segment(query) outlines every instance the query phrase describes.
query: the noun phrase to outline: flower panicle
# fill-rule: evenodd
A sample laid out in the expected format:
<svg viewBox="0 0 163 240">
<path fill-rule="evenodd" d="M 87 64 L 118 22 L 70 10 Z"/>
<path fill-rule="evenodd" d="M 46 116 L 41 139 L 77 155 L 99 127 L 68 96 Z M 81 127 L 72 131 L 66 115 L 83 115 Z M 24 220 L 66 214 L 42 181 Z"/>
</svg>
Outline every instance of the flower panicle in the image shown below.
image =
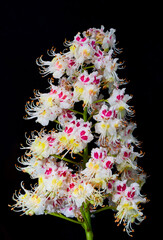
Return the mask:
<svg viewBox="0 0 163 240">
<path fill-rule="evenodd" d="M 146 180 L 146 175 L 138 163 L 138 158 L 143 156 L 140 146 L 140 142 L 132 135 L 137 125 L 132 119 L 136 113 L 133 107 L 129 105 L 133 95 L 126 94 L 126 88 L 121 88 L 122 85 L 127 83 L 127 79 L 120 79 L 116 70 L 123 69 L 124 65 L 116 56 L 122 51 L 117 47 L 115 31 L 112 27 L 109 31 L 104 31 L 104 25 L 100 29 L 92 28 L 75 35 L 73 40 L 64 42 L 65 49 L 58 54 L 54 47 L 47 52 L 51 60 L 45 61 L 42 56 L 36 60 L 42 76 L 52 75 L 46 93 L 42 93 L 38 90 L 34 90 L 34 96 L 25 104 L 26 119 L 33 119 L 43 127 L 40 131 L 33 131 L 29 137 L 25 133 L 26 146 L 22 145 L 22 149 L 26 150 L 24 156 L 18 158 L 19 166 L 15 165 L 17 169 L 29 174 L 31 178 L 37 180 L 37 184 L 28 191 L 21 182 L 24 193 L 15 192 L 13 199 L 16 203 L 11 206 L 12 210 L 28 215 L 52 214 L 59 215 L 63 218 L 69 218 L 84 225 L 88 210 L 93 214 L 103 210 L 112 209 L 116 211 L 115 218 L 118 225 L 123 222 L 125 231 L 131 236 L 133 231 L 132 226 L 134 222 L 141 222 L 145 219 L 140 205 L 148 200 L 140 193 L 141 189 Z M 49 131 L 44 128 L 53 123 L 55 127 Z M 85 207 L 86 215 L 83 215 L 83 207 Z"/>
</svg>

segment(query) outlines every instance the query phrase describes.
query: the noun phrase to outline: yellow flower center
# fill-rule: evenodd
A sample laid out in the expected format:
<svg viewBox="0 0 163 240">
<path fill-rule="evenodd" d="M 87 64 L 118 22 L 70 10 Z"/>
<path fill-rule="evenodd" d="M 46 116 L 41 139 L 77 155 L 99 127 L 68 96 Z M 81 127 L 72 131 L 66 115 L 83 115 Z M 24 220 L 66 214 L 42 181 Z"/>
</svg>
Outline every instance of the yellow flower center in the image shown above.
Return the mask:
<svg viewBox="0 0 163 240">
<path fill-rule="evenodd" d="M 75 54 L 76 48 L 75 44 L 74 46 L 73 44 L 70 48 L 70 51 L 74 54 Z"/>
<path fill-rule="evenodd" d="M 88 165 L 88 169 L 89 168 L 96 171 L 99 169 L 99 164 L 93 164 L 91 161 Z"/>
<path fill-rule="evenodd" d="M 83 51 L 83 55 L 88 56 L 90 55 L 90 51 L 89 53 L 87 49 L 84 49 Z"/>
<path fill-rule="evenodd" d="M 44 116 L 46 114 L 46 110 L 45 110 L 40 114 Z"/>
<path fill-rule="evenodd" d="M 106 128 L 106 124 L 102 123 L 101 126 L 102 128 Z"/>
<path fill-rule="evenodd" d="M 89 90 L 89 95 L 95 95 L 97 93 L 92 89 Z"/>
<path fill-rule="evenodd" d="M 76 92 L 80 93 L 81 95 L 83 93 L 84 89 L 80 87 L 77 86 L 76 88 Z"/>
<path fill-rule="evenodd" d="M 32 196 L 32 201 L 37 204 L 39 204 L 41 202 L 41 198 L 39 197 L 35 194 Z"/>
<path fill-rule="evenodd" d="M 53 101 L 52 103 L 53 100 L 51 96 L 50 98 L 49 96 L 48 101 L 51 107 L 53 106 Z"/>
<path fill-rule="evenodd" d="M 38 145 L 39 148 L 43 150 L 45 149 L 45 143 L 39 142 Z"/>
<path fill-rule="evenodd" d="M 125 109 L 124 106 L 120 106 L 118 109 L 119 111 L 123 111 Z"/>
<path fill-rule="evenodd" d="M 80 183 L 77 189 L 76 187 L 73 192 L 75 195 L 79 194 L 79 192 L 83 192 L 84 190 L 84 188 Z"/>
<path fill-rule="evenodd" d="M 65 143 L 63 144 L 67 144 L 67 138 L 64 134 L 64 136 L 62 136 L 59 138 L 60 142 Z"/>
</svg>

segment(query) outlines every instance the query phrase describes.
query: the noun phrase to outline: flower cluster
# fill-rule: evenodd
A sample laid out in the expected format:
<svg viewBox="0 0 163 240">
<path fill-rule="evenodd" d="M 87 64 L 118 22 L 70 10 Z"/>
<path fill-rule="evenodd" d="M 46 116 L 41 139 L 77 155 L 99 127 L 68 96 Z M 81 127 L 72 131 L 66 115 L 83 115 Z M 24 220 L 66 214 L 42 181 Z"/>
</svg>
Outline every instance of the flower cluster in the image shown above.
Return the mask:
<svg viewBox="0 0 163 240">
<path fill-rule="evenodd" d="M 133 230 L 131 224 L 136 221 L 140 222 L 145 218 L 140 207 L 140 203 L 145 203 L 146 199 L 140 192 L 145 180 L 146 175 L 138 165 L 138 158 L 143 156 L 142 152 L 134 151 L 140 144 L 138 140 L 133 136 L 133 132 L 137 125 L 129 119 L 134 116 L 134 109 L 128 104 L 132 97 L 124 92 L 127 90 L 119 87 L 126 82 L 118 77 L 117 69 L 120 69 L 122 64 L 118 62 L 118 58 L 113 57 L 121 51 L 116 48 L 116 43 L 115 30 L 111 29 L 105 32 L 103 26 L 99 29 L 91 28 L 81 33 L 76 34 L 73 41 L 65 41 L 66 49 L 61 54 L 56 53 L 53 47 L 48 53 L 52 57 L 51 61 L 44 61 L 42 56 L 36 61 L 40 67 L 40 71 L 43 76 L 51 75 L 49 91 L 46 93 L 34 92 L 34 98 L 27 102 L 25 109 L 27 114 L 26 119 L 34 119 L 43 126 L 47 126 L 51 120 L 54 124 L 55 128 L 47 132 L 44 128 L 40 132 L 34 131 L 31 133 L 31 137 L 26 137 L 27 146 L 21 147 L 27 151 L 19 160 L 19 164 L 24 165 L 16 168 L 29 174 L 32 178 L 37 180 L 37 184 L 30 190 L 25 189 L 24 184 L 21 184 L 24 193 L 15 193 L 13 199 L 17 202 L 13 205 L 13 209 L 20 211 L 21 210 L 28 215 L 50 213 L 60 214 L 68 218 L 76 218 L 80 221 L 85 221 L 82 212 L 83 204 L 87 204 L 89 207 L 90 214 L 94 214 L 99 206 L 104 209 L 108 207 L 118 211 L 115 215 L 115 221 L 119 223 L 124 222 L 125 229 L 130 235 Z M 103 96 L 103 89 L 108 89 L 108 91 Z M 93 149 L 88 148 L 88 142 Z M 81 113 L 81 107 L 84 107 Z M 92 143 L 97 145 L 93 147 Z"/>
<path fill-rule="evenodd" d="M 82 151 L 86 146 L 87 144 L 93 140 L 93 136 L 90 129 L 91 124 L 90 122 L 86 122 L 85 123 L 83 119 L 79 119 L 77 120 L 75 119 L 65 124 L 65 128 L 58 132 L 54 131 L 51 131 L 47 133 L 46 134 L 43 128 L 39 133 L 35 131 L 36 132 L 32 132 L 31 137 L 27 138 L 27 146 L 21 148 L 23 149 L 27 149 L 25 156 L 33 156 L 37 159 L 41 160 L 41 159 L 49 157 L 50 155 L 59 154 L 65 151 L 65 149 L 67 150 L 65 154 L 63 155 L 65 155 L 70 151 L 73 153 L 77 153 Z"/>
<path fill-rule="evenodd" d="M 130 184 L 128 187 L 126 184 L 126 180 L 121 181 L 117 180 L 114 187 L 115 188 L 115 192 L 113 200 L 114 203 L 119 202 L 117 209 L 118 211 L 116 215 L 117 221 L 121 223 L 123 219 L 125 227 L 129 235 L 133 230 L 130 224 L 136 221 L 138 222 L 142 222 L 145 218 L 145 217 L 138 206 L 138 203 L 144 203 L 147 201 L 146 200 L 140 193 L 140 188 L 139 184 L 135 182 Z"/>
<path fill-rule="evenodd" d="M 41 124 L 41 125 L 46 126 L 49 124 L 49 121 L 54 121 L 58 116 L 62 115 L 64 110 L 70 109 L 74 104 L 73 98 L 73 94 L 71 91 L 67 91 L 64 87 L 60 86 L 56 86 L 51 83 L 50 90 L 50 92 L 48 93 L 41 94 L 39 91 L 35 92 L 35 97 L 32 102 L 27 102 L 26 105 L 26 111 L 29 116 L 27 119 L 38 118 L 35 120 Z M 36 105 L 34 104 L 34 100 L 36 101 Z"/>
</svg>

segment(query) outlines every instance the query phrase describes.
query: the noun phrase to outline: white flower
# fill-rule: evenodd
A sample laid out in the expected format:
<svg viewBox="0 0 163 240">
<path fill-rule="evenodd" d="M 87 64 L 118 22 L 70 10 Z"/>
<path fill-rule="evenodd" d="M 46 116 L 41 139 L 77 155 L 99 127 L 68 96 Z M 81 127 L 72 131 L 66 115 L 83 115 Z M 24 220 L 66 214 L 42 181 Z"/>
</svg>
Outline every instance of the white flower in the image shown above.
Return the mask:
<svg viewBox="0 0 163 240">
<path fill-rule="evenodd" d="M 76 51 L 75 57 L 76 57 L 78 63 L 80 63 L 80 64 L 84 62 L 84 61 L 92 58 L 93 52 L 92 47 L 88 44 L 81 44 Z"/>
<path fill-rule="evenodd" d="M 72 76 L 73 78 L 73 76 L 78 69 L 80 65 L 79 62 L 78 64 L 75 58 L 72 58 L 71 53 L 72 52 L 69 52 L 65 54 L 68 60 L 68 64 L 66 69 L 66 73 L 68 76 Z"/>
<path fill-rule="evenodd" d="M 82 172 L 82 174 L 86 175 L 88 178 L 88 176 L 92 178 L 92 179 L 89 180 L 95 182 L 94 178 L 95 179 L 98 179 L 98 183 L 100 179 L 100 182 L 104 181 L 103 180 L 107 181 L 112 177 L 112 173 L 111 168 L 109 165 L 109 163 L 111 167 L 112 166 L 112 163 L 108 160 L 105 161 L 107 162 L 101 162 L 103 161 L 92 159 L 92 158 L 86 163 L 86 167 Z"/>
<path fill-rule="evenodd" d="M 134 182 L 129 185 L 131 186 L 127 186 L 127 179 L 126 179 L 122 181 L 118 180 L 115 181 L 114 186 L 115 191 L 113 196 L 112 198 L 113 202 L 116 202 L 120 200 L 120 199 L 125 197 L 128 201 L 132 201 L 135 204 L 140 202 L 144 202 L 146 201 L 145 197 L 144 199 L 140 193 L 140 185 L 138 183 Z"/>
<path fill-rule="evenodd" d="M 140 155 L 138 152 L 134 152 L 134 150 L 133 146 L 125 147 L 127 146 L 122 146 L 122 147 L 119 153 L 116 158 L 117 168 L 119 171 L 123 171 L 124 169 L 129 167 L 135 169 L 137 168 L 136 161 L 134 161 L 136 157 L 140 157 L 144 156 L 140 153 Z"/>
<path fill-rule="evenodd" d="M 95 71 L 90 74 L 89 75 L 87 71 L 85 71 L 78 76 L 78 80 L 80 81 L 85 85 L 93 84 L 98 85 L 99 85 L 100 81 L 102 76 L 97 74 L 99 73 L 96 71 Z"/>
<path fill-rule="evenodd" d="M 26 140 L 27 146 L 28 147 L 22 147 L 22 149 L 27 149 L 30 151 L 26 153 L 26 155 L 27 157 L 32 155 L 33 156 L 37 159 L 41 159 L 49 157 L 52 154 L 58 154 L 62 152 L 63 150 L 62 146 L 60 145 L 59 144 L 58 135 L 56 132 L 52 132 L 51 130 L 51 134 L 46 134 L 43 129 L 38 133 L 32 132 L 31 135 L 31 137 L 27 138 L 26 136 L 27 142 Z"/>
<path fill-rule="evenodd" d="M 101 148 L 93 148 L 91 151 L 91 156 L 93 159 L 100 160 L 104 160 L 106 158 L 107 154 L 107 149 L 105 148 L 99 147 Z"/>
<path fill-rule="evenodd" d="M 97 100 L 100 88 L 99 86 L 100 84 L 101 76 L 100 74 L 99 76 L 97 71 L 93 72 L 90 74 L 89 75 L 87 71 L 85 71 L 79 75 L 77 80 L 74 85 L 74 101 L 78 101 L 83 100 L 84 104 L 89 104 L 89 105 L 93 103 L 93 102 Z"/>
<path fill-rule="evenodd" d="M 99 173 L 101 166 L 100 161 L 95 161 L 94 159 L 90 158 L 88 162 L 86 164 L 86 168 L 81 172 L 87 176 L 93 176 Z"/>
<path fill-rule="evenodd" d="M 131 224 L 137 221 L 140 223 L 141 222 L 145 219 L 145 217 L 141 211 L 141 209 L 139 209 L 137 205 L 130 201 L 126 200 L 126 198 L 122 198 L 121 202 L 120 203 L 117 208 L 117 212 L 118 211 L 115 217 L 116 217 L 116 221 L 120 223 L 121 223 L 123 219 L 124 224 L 125 228 L 125 229 L 130 236 L 131 236 L 131 234 L 134 230 L 133 231 L 132 226 Z"/>
<path fill-rule="evenodd" d="M 74 40 L 70 48 L 71 55 L 75 57 L 77 63 L 81 64 L 85 61 L 91 59 L 93 55 L 93 50 L 89 42 L 89 39 L 85 37 L 83 38 L 82 39 L 78 33 L 74 38 Z"/>
<path fill-rule="evenodd" d="M 58 162 L 52 157 L 48 159 L 47 159 L 42 166 L 42 167 L 44 171 L 41 171 L 38 175 L 39 180 L 38 181 L 39 186 L 38 187 L 44 194 L 53 199 L 55 197 L 60 198 L 67 195 L 67 187 L 69 182 L 69 178 L 71 178 L 71 173 L 72 169 L 68 168 L 65 163 L 65 162 L 62 161 Z"/>
<path fill-rule="evenodd" d="M 75 215 L 76 207 L 72 204 L 67 206 L 66 206 L 60 209 L 60 212 L 66 216 L 67 217 L 71 218 L 75 217 Z"/>
<path fill-rule="evenodd" d="M 79 81 L 77 81 L 74 85 L 74 93 L 73 98 L 75 102 L 77 102 L 84 99 L 84 93 L 85 87 L 83 83 Z"/>
<path fill-rule="evenodd" d="M 99 87 L 97 85 L 91 84 L 86 85 L 79 81 L 77 81 L 74 85 L 74 101 L 78 101 L 83 100 L 84 104 L 92 104 L 95 100 L 96 102 L 99 92 Z"/>
<path fill-rule="evenodd" d="M 68 62 L 64 55 L 58 54 L 54 54 L 54 52 L 53 51 L 53 56 L 56 56 L 51 60 L 53 61 L 44 61 L 42 60 L 42 56 L 36 61 L 37 65 L 41 67 L 40 72 L 42 75 L 46 76 L 50 73 L 54 76 L 52 77 L 59 79 L 64 74 L 68 64 Z"/>
<path fill-rule="evenodd" d="M 103 67 L 105 68 L 104 71 L 104 77 L 107 78 L 109 78 L 106 76 L 112 74 L 110 73 L 114 74 L 118 68 L 118 66 L 121 64 L 117 63 L 118 59 L 119 58 L 114 58 L 114 59 L 112 58 L 113 50 L 110 50 L 106 56 L 104 57 L 103 62 Z"/>
<path fill-rule="evenodd" d="M 132 116 L 133 114 L 133 112 L 129 106 L 126 102 L 130 100 L 132 97 L 127 94 L 123 94 L 125 93 L 125 88 L 121 89 L 122 90 L 118 89 L 114 89 L 112 94 L 108 99 L 108 103 L 113 107 L 114 107 L 117 112 L 119 117 L 122 118 L 124 117 L 126 110 L 128 114 Z"/>
<path fill-rule="evenodd" d="M 115 161 L 114 157 L 110 156 L 108 156 L 101 162 L 103 163 L 103 167 L 106 169 L 111 169 L 112 168 Z"/>
<path fill-rule="evenodd" d="M 123 219 L 124 223 L 125 229 L 129 235 L 133 230 L 131 224 L 135 222 L 135 221 L 139 221 L 139 222 L 143 221 L 145 217 L 144 217 L 142 212 L 141 211 L 138 206 L 139 203 L 145 203 L 146 201 L 146 199 L 141 196 L 140 191 L 140 186 L 139 184 L 135 182 L 129 185 L 128 187 L 126 184 L 126 180 L 122 181 L 117 180 L 114 184 L 114 185 L 116 192 L 113 196 L 112 200 L 115 202 L 119 201 L 118 202 L 117 211 L 118 211 L 116 215 L 117 221 L 117 222 L 121 223 Z"/>
<path fill-rule="evenodd" d="M 31 178 L 37 178 L 38 176 L 38 174 L 43 173 L 42 162 L 43 161 L 41 161 L 33 156 L 34 157 L 28 157 L 28 153 L 24 153 L 26 154 L 20 158 L 18 158 L 18 162 L 22 165 L 26 167 L 19 167 L 21 166 L 17 167 L 19 166 L 16 167 L 17 169 L 27 173 L 30 174 Z"/>
<path fill-rule="evenodd" d="M 61 125 L 64 126 L 68 123 L 74 120 L 76 120 L 76 116 L 73 114 L 75 113 L 69 110 L 63 109 L 61 114 L 58 116 L 58 120 Z"/>
<path fill-rule="evenodd" d="M 38 118 L 35 120 L 44 126 L 48 126 L 49 121 L 53 121 L 62 113 L 62 109 L 67 109 L 73 107 L 74 103 L 72 99 L 73 98 L 73 94 L 71 91 L 67 91 L 64 87 L 59 87 L 55 86 L 51 83 L 50 89 L 51 88 L 50 92 L 46 94 L 41 94 L 38 92 L 35 93 L 35 100 L 37 100 L 36 105 L 34 104 L 33 99 L 31 103 L 27 101 L 26 107 L 26 111 L 30 117 L 26 117 L 26 119 Z"/>
<path fill-rule="evenodd" d="M 102 108 L 100 109 L 98 114 L 97 114 L 92 117 L 97 121 L 102 121 L 102 120 L 106 121 L 110 119 L 110 118 L 114 118 L 118 116 L 117 115 L 115 109 L 112 107 L 109 108 L 106 104 L 104 104 L 100 107 Z"/>
<path fill-rule="evenodd" d="M 131 183 L 129 187 L 126 188 L 125 195 L 126 199 L 131 201 L 136 204 L 140 203 L 141 202 L 146 202 L 146 200 L 140 193 L 140 185 L 138 183 L 134 182 L 135 183 Z"/>
<path fill-rule="evenodd" d="M 49 147 L 48 140 L 47 142 L 47 137 L 45 136 L 41 138 L 40 137 L 36 137 L 32 144 L 31 145 L 30 149 L 34 155 L 41 159 L 44 158 L 48 157 L 49 155 L 48 151 L 47 151 Z"/>
<path fill-rule="evenodd" d="M 83 202 L 86 202 L 84 201 L 89 200 L 89 198 L 93 192 L 94 191 L 94 187 L 90 184 L 89 183 L 84 181 L 84 179 L 82 180 L 78 180 L 78 182 L 77 182 L 72 190 L 71 197 L 72 200 L 76 203 L 77 207 L 81 207 Z"/>
<path fill-rule="evenodd" d="M 113 141 L 115 141 L 117 138 L 117 129 L 120 125 L 120 120 L 118 119 L 110 119 L 106 121 L 102 121 L 95 124 L 95 132 L 102 135 L 102 137 L 106 137 L 109 136 L 109 138 Z"/>
<path fill-rule="evenodd" d="M 124 196 L 127 185 L 126 187 L 126 181 L 128 180 L 122 180 L 124 181 L 117 180 L 116 182 L 115 180 L 114 186 L 115 190 L 115 194 L 113 195 L 112 200 L 113 202 L 117 202 L 122 196 Z"/>
<path fill-rule="evenodd" d="M 54 98 L 49 94 L 41 94 L 38 92 L 34 95 L 36 96 L 35 98 L 37 101 L 35 106 L 33 99 L 30 104 L 30 102 L 28 102 L 26 103 L 26 107 L 25 109 L 29 117 L 26 117 L 26 119 L 30 119 L 37 118 L 36 121 L 37 122 L 44 126 L 48 125 L 49 121 L 54 121 L 61 111 L 59 107 L 58 109 L 58 106 L 54 104 L 53 103 Z"/>
<path fill-rule="evenodd" d="M 62 188 L 63 183 L 64 185 L 64 177 L 59 177 L 57 173 L 55 173 L 51 174 L 48 178 L 45 174 L 45 176 L 40 176 L 39 179 L 39 184 L 41 188 L 46 188 L 44 189 L 50 192 L 51 192 L 52 197 L 53 196 L 55 196 L 55 194 L 60 192 L 60 196 L 62 191 L 60 191 Z"/>
<path fill-rule="evenodd" d="M 130 184 L 130 185 L 135 182 L 136 182 L 140 185 L 140 189 L 143 186 L 146 181 L 146 173 L 145 173 L 140 169 L 135 169 L 129 168 L 124 170 L 126 171 L 124 173 L 123 171 L 121 178 L 123 179 L 127 179 L 128 184 Z"/>
<path fill-rule="evenodd" d="M 95 100 L 96 102 L 99 93 L 99 89 L 100 90 L 98 86 L 97 85 L 89 84 L 91 85 L 87 85 L 85 88 L 85 90 L 83 94 L 82 99 L 84 102 L 84 104 L 92 104 Z"/>
<path fill-rule="evenodd" d="M 102 45 L 103 49 L 115 48 L 116 39 L 115 34 L 114 34 L 116 30 L 112 28 L 111 28 L 109 32 L 108 30 L 105 34 L 105 36 L 103 40 Z"/>
<path fill-rule="evenodd" d="M 24 212 L 22 213 L 28 215 L 32 215 L 34 214 L 39 215 L 44 214 L 45 207 L 46 201 L 46 197 L 40 193 L 37 189 L 36 187 L 34 191 L 30 191 L 24 188 L 25 187 L 21 184 L 22 187 L 25 192 L 25 194 L 21 194 L 20 192 L 17 194 L 13 195 L 13 200 L 17 201 L 15 202 L 17 203 L 12 206 L 13 210 L 20 212 L 20 211 Z"/>
<path fill-rule="evenodd" d="M 86 31 L 83 32 L 84 37 L 85 36 L 89 36 L 94 39 L 98 41 L 98 40 L 103 39 L 105 33 L 104 32 L 104 27 L 102 24 L 101 29 L 94 28 L 90 28 Z"/>
<path fill-rule="evenodd" d="M 137 124 L 135 123 L 130 122 L 119 134 L 124 145 L 127 145 L 133 143 L 137 146 L 139 146 L 140 143 L 139 142 L 133 135 L 134 134 L 132 134 L 135 129 L 137 126 Z"/>
<path fill-rule="evenodd" d="M 91 124 L 88 122 L 84 122 L 84 119 L 76 120 L 75 119 L 69 123 L 66 124 L 65 127 L 64 131 L 60 132 L 57 134 L 59 143 L 62 147 L 67 149 L 68 151 L 72 150 L 72 152 L 76 153 L 81 151 L 86 147 L 87 143 L 91 142 L 93 139 L 93 135 L 92 135 L 90 130 Z"/>
<path fill-rule="evenodd" d="M 104 59 L 105 59 L 103 51 L 102 52 L 98 46 L 97 45 L 95 50 L 93 62 L 95 66 L 95 68 L 99 69 L 103 67 L 104 63 Z"/>
<path fill-rule="evenodd" d="M 115 178 L 116 177 L 112 175 L 112 173 L 111 169 L 114 163 L 114 158 L 109 156 L 107 156 L 107 152 L 105 148 L 94 148 L 91 152 L 91 157 L 86 164 L 86 168 L 82 171 L 80 172 L 83 174 L 87 177 L 92 184 L 98 188 L 107 189 L 107 185 L 108 181 Z"/>
</svg>

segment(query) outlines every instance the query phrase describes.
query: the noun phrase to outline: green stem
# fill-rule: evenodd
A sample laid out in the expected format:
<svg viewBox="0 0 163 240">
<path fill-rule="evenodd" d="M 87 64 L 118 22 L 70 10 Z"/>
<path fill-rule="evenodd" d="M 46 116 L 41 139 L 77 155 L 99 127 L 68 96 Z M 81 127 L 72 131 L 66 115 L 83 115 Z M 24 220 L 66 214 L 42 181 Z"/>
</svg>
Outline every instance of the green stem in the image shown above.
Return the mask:
<svg viewBox="0 0 163 240">
<path fill-rule="evenodd" d="M 57 120 L 54 120 L 55 123 L 59 124 L 61 123 Z"/>
<path fill-rule="evenodd" d="M 101 208 L 91 213 L 91 215 L 101 212 L 107 210 L 111 209 L 112 210 L 116 210 L 116 208 L 112 206 L 107 206 L 102 208 Z"/>
<path fill-rule="evenodd" d="M 96 110 L 94 110 L 91 114 L 88 119 L 89 122 L 91 118 L 95 115 L 97 115 L 95 114 L 99 112 Z"/>
<path fill-rule="evenodd" d="M 108 102 L 108 100 L 106 99 L 99 99 L 101 100 L 94 101 L 93 104 L 95 103 L 104 102 Z"/>
<path fill-rule="evenodd" d="M 54 156 L 54 157 L 62 160 L 76 165 L 80 165 L 80 163 L 74 161 L 61 156 L 54 154 L 51 155 Z"/>
<path fill-rule="evenodd" d="M 87 240 L 93 240 L 93 235 L 91 223 L 91 219 L 89 207 L 89 202 L 85 203 L 84 203 L 81 208 L 81 212 L 84 220 L 82 224 L 83 227 L 85 231 L 86 237 Z"/>
<path fill-rule="evenodd" d="M 86 163 L 88 160 L 88 143 L 84 150 L 83 155 L 83 168 L 85 168 Z M 85 107 L 84 110 L 83 114 L 83 118 L 86 123 L 87 119 L 87 107 Z"/>
<path fill-rule="evenodd" d="M 95 123 L 90 127 L 93 128 L 97 122 Z"/>
<path fill-rule="evenodd" d="M 86 239 L 89 240 L 93 240 L 93 234 L 92 230 L 90 230 L 88 231 L 87 227 L 84 222 L 83 226 L 85 230 Z"/>
<path fill-rule="evenodd" d="M 91 114 L 88 119 L 89 122 L 90 120 L 93 116 L 95 114 Z"/>
<path fill-rule="evenodd" d="M 85 107 L 84 110 L 83 114 L 83 118 L 86 123 L 87 119 L 87 107 Z"/>
<path fill-rule="evenodd" d="M 83 67 L 84 70 L 96 67 L 93 65 L 87 67 Z"/>
<path fill-rule="evenodd" d="M 75 153 L 77 154 L 82 157 L 83 157 L 83 154 L 82 154 L 78 152 L 79 153 Z"/>
<path fill-rule="evenodd" d="M 89 225 L 89 230 L 92 230 L 91 221 L 90 211 L 89 206 L 89 201 L 88 203 L 84 203 L 84 209 L 85 215 Z"/>
<path fill-rule="evenodd" d="M 73 219 L 66 217 L 64 215 L 56 213 L 47 213 L 46 211 L 47 214 L 61 218 L 72 222 L 78 224 L 82 224 L 82 222 L 77 221 Z"/>
<path fill-rule="evenodd" d="M 68 109 L 71 111 L 75 113 L 79 114 L 83 116 L 83 113 L 73 109 Z"/>
</svg>

